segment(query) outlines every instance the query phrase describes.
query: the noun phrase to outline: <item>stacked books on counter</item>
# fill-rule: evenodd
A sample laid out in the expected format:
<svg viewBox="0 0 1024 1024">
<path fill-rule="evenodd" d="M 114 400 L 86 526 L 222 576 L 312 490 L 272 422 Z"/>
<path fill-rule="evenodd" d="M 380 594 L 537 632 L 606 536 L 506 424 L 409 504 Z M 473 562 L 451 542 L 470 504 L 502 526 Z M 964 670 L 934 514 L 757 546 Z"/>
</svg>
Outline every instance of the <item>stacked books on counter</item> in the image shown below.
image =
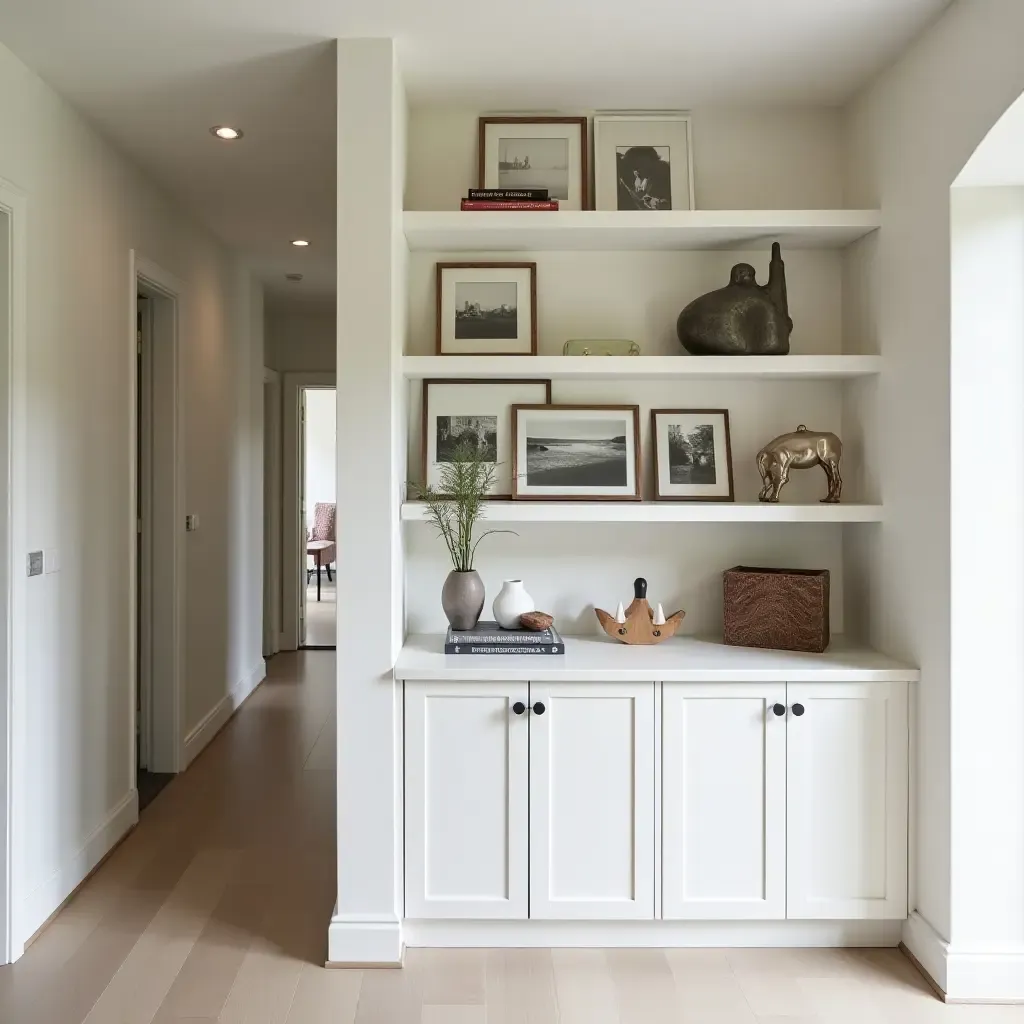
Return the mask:
<svg viewBox="0 0 1024 1024">
<path fill-rule="evenodd" d="M 553 626 L 541 631 L 533 631 L 522 629 L 504 629 L 493 621 L 480 621 L 473 630 L 459 631 L 449 628 L 445 643 L 445 655 L 565 655 L 564 641 Z"/>
<path fill-rule="evenodd" d="M 461 201 L 461 209 L 475 211 L 481 210 L 500 211 L 514 210 L 547 211 L 557 211 L 559 207 L 558 200 L 550 199 L 548 189 L 544 188 L 528 189 L 494 188 L 492 189 L 470 189 L 467 197 Z"/>
</svg>

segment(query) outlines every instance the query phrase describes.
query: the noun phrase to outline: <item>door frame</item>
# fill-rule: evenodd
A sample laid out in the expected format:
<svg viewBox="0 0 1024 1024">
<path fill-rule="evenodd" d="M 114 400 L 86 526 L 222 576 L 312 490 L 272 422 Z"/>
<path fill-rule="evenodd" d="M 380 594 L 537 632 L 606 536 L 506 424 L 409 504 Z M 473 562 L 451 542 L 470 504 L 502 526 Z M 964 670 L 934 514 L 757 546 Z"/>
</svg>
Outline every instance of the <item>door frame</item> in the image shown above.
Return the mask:
<svg viewBox="0 0 1024 1024">
<path fill-rule="evenodd" d="M 282 402 L 281 373 L 264 366 L 263 377 L 264 399 L 263 407 L 264 451 L 264 502 L 263 645 L 265 657 L 272 656 L 282 650 L 282 606 L 281 549 L 282 535 L 281 522 L 282 468 Z"/>
<path fill-rule="evenodd" d="M 27 297 L 28 253 L 27 238 L 28 196 L 12 183 L 0 177 L 0 212 L 7 218 L 8 306 L 6 318 L 7 428 L 6 450 L 0 456 L 7 491 L 2 528 L 7 566 L 6 579 L 0 579 L 4 600 L 7 605 L 5 656 L 0 662 L 0 964 L 13 962 L 24 953 L 24 938 L 16 915 L 15 896 L 20 890 L 17 882 L 22 876 L 22 853 L 14 839 L 27 812 L 27 794 L 19 792 L 18 785 L 29 773 L 20 771 L 26 764 L 24 702 L 21 698 L 27 684 L 27 650 L 23 641 L 27 634 L 27 576 L 18 568 L 27 550 Z"/>
<path fill-rule="evenodd" d="M 150 771 L 177 772 L 184 769 L 184 609 L 185 587 L 183 417 L 181 411 L 182 323 L 186 321 L 186 287 L 179 279 L 136 251 L 131 249 L 128 347 L 130 391 L 128 433 L 128 528 L 126 532 L 129 579 L 128 620 L 130 697 L 128 723 L 130 740 L 129 789 L 136 789 L 136 680 L 140 649 L 137 622 L 139 583 L 136 563 L 138 482 L 137 299 L 139 292 L 151 301 L 152 375 L 154 383 L 152 401 L 153 443 L 160 446 L 160 457 L 152 457 L 152 564 L 150 610 L 151 620 L 150 715 L 148 745 Z"/>
<path fill-rule="evenodd" d="M 294 651 L 299 648 L 300 632 L 300 618 L 299 609 L 301 594 L 298 584 L 305 561 L 305 552 L 299 540 L 299 500 L 303 468 L 299 463 L 299 436 L 300 392 L 307 388 L 328 389 L 337 387 L 337 375 L 335 371 L 323 372 L 288 372 L 283 375 L 282 541 L 281 562 L 282 584 L 282 625 L 281 650 Z"/>
</svg>

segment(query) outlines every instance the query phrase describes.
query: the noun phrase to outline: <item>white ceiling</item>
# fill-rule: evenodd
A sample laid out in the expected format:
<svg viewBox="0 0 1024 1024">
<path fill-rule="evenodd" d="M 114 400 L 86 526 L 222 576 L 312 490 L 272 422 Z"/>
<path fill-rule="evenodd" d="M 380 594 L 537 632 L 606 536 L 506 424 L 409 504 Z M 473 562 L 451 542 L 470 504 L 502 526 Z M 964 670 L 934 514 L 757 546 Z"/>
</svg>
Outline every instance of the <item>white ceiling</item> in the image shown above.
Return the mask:
<svg viewBox="0 0 1024 1024">
<path fill-rule="evenodd" d="M 518 0 L 515 4 L 460 0 L 365 0 L 361 3 L 305 0 L 0 0 L 0 39 L 94 121 L 111 140 L 174 193 L 226 242 L 242 252 L 268 284 L 273 301 L 328 299 L 334 292 L 334 37 L 395 36 L 413 101 L 450 100 L 492 110 L 684 108 L 710 104 L 832 105 L 843 102 L 951 0 L 627 0 Z M 219 122 L 241 126 L 247 136 L 234 144 L 217 143 L 207 130 Z M 283 281 L 288 270 L 307 275 L 298 287 Z M 303 251 L 288 245 L 293 237 L 308 237 L 313 244 Z"/>
</svg>

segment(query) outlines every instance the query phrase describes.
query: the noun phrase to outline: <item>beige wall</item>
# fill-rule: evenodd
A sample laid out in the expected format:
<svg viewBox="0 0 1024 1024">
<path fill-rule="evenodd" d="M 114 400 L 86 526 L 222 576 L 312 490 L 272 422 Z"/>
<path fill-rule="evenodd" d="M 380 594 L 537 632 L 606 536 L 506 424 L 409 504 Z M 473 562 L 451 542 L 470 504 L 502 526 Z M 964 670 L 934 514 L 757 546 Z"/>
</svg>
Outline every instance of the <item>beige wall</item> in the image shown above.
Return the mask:
<svg viewBox="0 0 1024 1024">
<path fill-rule="evenodd" d="M 282 372 L 321 372 L 334 371 L 336 364 L 336 321 L 334 309 L 296 307 L 292 309 L 268 309 L 265 324 L 265 358 L 267 367 Z"/>
<path fill-rule="evenodd" d="M 134 685 L 129 673 L 129 570 L 126 555 L 134 526 L 129 501 L 129 438 L 132 361 L 129 352 L 130 250 L 134 249 L 185 283 L 188 317 L 182 326 L 182 397 L 185 425 L 185 484 L 187 509 L 200 517 L 200 530 L 186 538 L 187 609 L 186 634 L 187 727 L 193 726 L 261 665 L 259 618 L 236 608 L 261 557 L 252 539 L 262 500 L 251 475 L 259 470 L 259 399 L 251 386 L 260 371 L 262 352 L 250 348 L 253 311 L 262 301 L 226 250 L 103 141 L 71 107 L 0 45 L 0 174 L 28 197 L 27 521 L 29 549 L 58 549 L 60 572 L 28 580 L 27 676 L 18 681 L 15 812 L 16 939 L 32 934 L 130 821 L 132 802 L 130 711 Z"/>
</svg>

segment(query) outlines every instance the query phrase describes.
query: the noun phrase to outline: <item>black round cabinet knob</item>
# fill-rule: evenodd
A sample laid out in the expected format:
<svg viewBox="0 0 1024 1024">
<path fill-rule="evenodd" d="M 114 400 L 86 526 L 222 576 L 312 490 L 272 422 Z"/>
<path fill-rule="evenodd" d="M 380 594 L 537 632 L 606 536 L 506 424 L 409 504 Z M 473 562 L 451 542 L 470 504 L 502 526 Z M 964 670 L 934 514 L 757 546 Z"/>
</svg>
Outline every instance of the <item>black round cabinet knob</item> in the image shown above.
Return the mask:
<svg viewBox="0 0 1024 1024">
<path fill-rule="evenodd" d="M 778 703 L 774 703 L 772 706 L 773 713 L 777 716 L 782 716 L 786 713 L 786 708 L 784 704 Z"/>
<path fill-rule="evenodd" d="M 521 715 L 525 713 L 526 709 L 526 705 L 520 701 L 516 701 L 512 706 L 512 711 L 517 715 Z"/>
<path fill-rule="evenodd" d="M 546 709 L 545 705 L 541 702 L 537 702 L 532 706 L 532 710 L 535 714 L 540 715 L 544 714 Z"/>
<path fill-rule="evenodd" d="M 804 715 L 805 709 L 803 705 L 799 703 L 795 703 L 792 707 L 792 711 L 794 715 L 798 717 Z"/>
</svg>

